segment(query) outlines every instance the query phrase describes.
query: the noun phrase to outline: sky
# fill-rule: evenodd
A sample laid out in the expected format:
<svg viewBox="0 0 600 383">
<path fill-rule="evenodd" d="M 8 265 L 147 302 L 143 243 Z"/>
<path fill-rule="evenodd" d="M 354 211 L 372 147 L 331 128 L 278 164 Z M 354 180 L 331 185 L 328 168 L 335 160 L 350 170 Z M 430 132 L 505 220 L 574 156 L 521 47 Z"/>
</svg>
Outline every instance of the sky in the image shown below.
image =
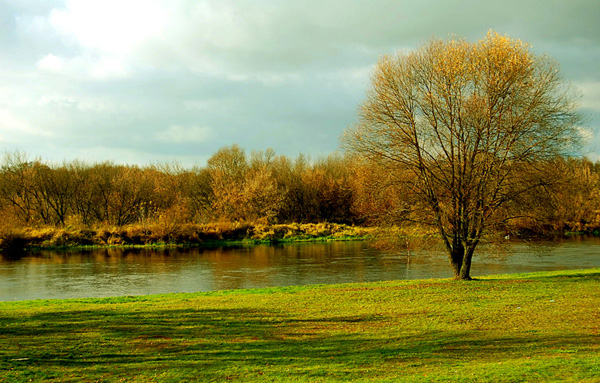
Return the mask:
<svg viewBox="0 0 600 383">
<path fill-rule="evenodd" d="M 434 38 L 445 39 L 455 34 L 475 43 L 490 30 L 529 42 L 536 53 L 549 55 L 559 63 L 563 75 L 581 94 L 580 107 L 585 119 L 581 129 L 587 139 L 585 154 L 594 161 L 600 159 L 600 0 L 371 0 L 367 1 L 327 0 L 0 0 L 0 153 L 24 153 L 29 157 L 57 163 L 64 161 L 105 162 L 145 165 L 176 162 L 185 166 L 202 165 L 219 149 L 236 143 L 248 152 L 270 149 L 293 158 L 301 153 L 314 158 L 337 151 L 342 132 L 357 121 L 357 108 L 364 99 L 374 65 L 382 55 L 417 48 Z"/>
</svg>

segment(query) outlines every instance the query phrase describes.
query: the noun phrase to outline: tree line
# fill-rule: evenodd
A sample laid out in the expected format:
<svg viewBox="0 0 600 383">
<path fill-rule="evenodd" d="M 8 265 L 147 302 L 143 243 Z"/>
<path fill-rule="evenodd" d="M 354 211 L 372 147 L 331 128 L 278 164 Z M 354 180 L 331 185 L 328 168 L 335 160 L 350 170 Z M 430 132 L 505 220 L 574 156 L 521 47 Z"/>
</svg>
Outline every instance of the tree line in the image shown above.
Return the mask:
<svg viewBox="0 0 600 383">
<path fill-rule="evenodd" d="M 359 225 L 393 225 L 404 218 L 401 212 L 413 210 L 418 202 L 402 194 L 404 190 L 388 182 L 390 175 L 373 164 L 353 155 L 333 154 L 313 161 L 301 154 L 293 160 L 269 150 L 247 154 L 237 144 L 219 149 L 207 162 L 206 166 L 187 169 L 174 163 L 150 166 L 120 165 L 107 162 L 92 164 L 75 161 L 52 165 L 39 159 L 31 160 L 21 153 L 5 154 L 0 171 L 0 218 L 5 226 L 21 227 L 28 226 L 122 226 L 147 222 L 207 223 L 220 221 L 265 223 L 311 223 L 326 222 Z M 534 194 L 522 198 L 498 220 L 495 229 L 502 231 L 535 232 L 592 231 L 600 229 L 600 164 L 584 159 L 570 159 L 556 158 L 543 165 L 552 168 L 552 177 L 561 181 L 548 186 L 545 191 L 552 199 L 543 198 L 544 203 Z"/>
<path fill-rule="evenodd" d="M 312 161 L 302 154 L 293 160 L 269 150 L 248 154 L 236 144 L 218 150 L 207 162 L 206 166 L 186 169 L 174 163 L 150 166 L 119 165 L 108 162 L 92 164 L 76 161 L 59 164 L 46 163 L 40 159 L 30 160 L 21 153 L 5 154 L 0 171 L 0 214 L 4 222 L 20 226 L 48 225 L 63 226 L 76 223 L 88 226 L 106 225 L 119 226 L 167 218 L 192 223 L 204 223 L 218 221 L 244 221 L 268 223 L 313 222 L 359 223 L 360 219 L 353 210 L 353 191 L 348 160 L 339 154 Z"/>
</svg>

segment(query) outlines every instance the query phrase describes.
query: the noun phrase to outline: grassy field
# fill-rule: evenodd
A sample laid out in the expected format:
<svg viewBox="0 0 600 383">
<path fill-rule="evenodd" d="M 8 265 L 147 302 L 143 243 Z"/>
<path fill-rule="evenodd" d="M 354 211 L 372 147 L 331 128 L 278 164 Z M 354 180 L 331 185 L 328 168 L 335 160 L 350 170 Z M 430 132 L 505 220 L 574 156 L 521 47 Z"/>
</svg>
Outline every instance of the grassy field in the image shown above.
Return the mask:
<svg viewBox="0 0 600 383">
<path fill-rule="evenodd" d="M 484 277 L 476 281 L 426 280 L 230 291 L 208 293 L 73 300 L 0 302 L 0 382 L 151 381 L 335 382 L 340 381 L 447 382 L 600 382 L 600 269 L 587 270 Z"/>
</svg>

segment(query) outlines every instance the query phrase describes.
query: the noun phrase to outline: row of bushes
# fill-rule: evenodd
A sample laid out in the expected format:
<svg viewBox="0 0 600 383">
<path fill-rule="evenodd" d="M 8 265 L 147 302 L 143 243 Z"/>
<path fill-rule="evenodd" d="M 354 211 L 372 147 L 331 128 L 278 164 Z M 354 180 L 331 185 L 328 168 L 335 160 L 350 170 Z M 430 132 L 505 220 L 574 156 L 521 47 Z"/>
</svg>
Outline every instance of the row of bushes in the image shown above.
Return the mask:
<svg viewBox="0 0 600 383">
<path fill-rule="evenodd" d="M 235 241 L 251 243 L 324 239 L 360 239 L 368 235 L 371 229 L 341 224 L 327 223 L 305 224 L 280 224 L 270 225 L 264 224 L 220 222 L 212 224 L 185 224 L 172 231 L 165 230 L 164 226 L 132 224 L 120 227 L 82 228 L 63 227 L 25 228 L 17 230 L 6 231 L 0 234 L 0 249 L 5 253 L 14 253 L 28 249 L 43 248 L 56 248 L 86 246 L 133 246 L 164 245 L 195 246 Z"/>
</svg>

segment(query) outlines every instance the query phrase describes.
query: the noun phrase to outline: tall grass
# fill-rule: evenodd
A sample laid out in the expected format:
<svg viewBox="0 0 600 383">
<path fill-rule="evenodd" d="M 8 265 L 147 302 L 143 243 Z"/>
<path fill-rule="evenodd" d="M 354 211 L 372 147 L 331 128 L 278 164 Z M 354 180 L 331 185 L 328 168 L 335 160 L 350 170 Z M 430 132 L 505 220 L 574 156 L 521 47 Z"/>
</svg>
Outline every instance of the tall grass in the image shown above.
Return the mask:
<svg viewBox="0 0 600 383">
<path fill-rule="evenodd" d="M 153 245 L 198 246 L 227 242 L 261 243 L 266 242 L 322 240 L 363 239 L 373 230 L 371 229 L 332 223 L 302 224 L 277 224 L 271 225 L 258 223 L 222 221 L 208 224 L 170 223 L 159 221 L 120 226 L 102 226 L 90 228 L 81 226 L 56 227 L 52 226 L 30 227 L 0 232 L 0 250 L 10 252 L 16 249 L 53 248 L 88 246 L 138 246 Z"/>
</svg>

